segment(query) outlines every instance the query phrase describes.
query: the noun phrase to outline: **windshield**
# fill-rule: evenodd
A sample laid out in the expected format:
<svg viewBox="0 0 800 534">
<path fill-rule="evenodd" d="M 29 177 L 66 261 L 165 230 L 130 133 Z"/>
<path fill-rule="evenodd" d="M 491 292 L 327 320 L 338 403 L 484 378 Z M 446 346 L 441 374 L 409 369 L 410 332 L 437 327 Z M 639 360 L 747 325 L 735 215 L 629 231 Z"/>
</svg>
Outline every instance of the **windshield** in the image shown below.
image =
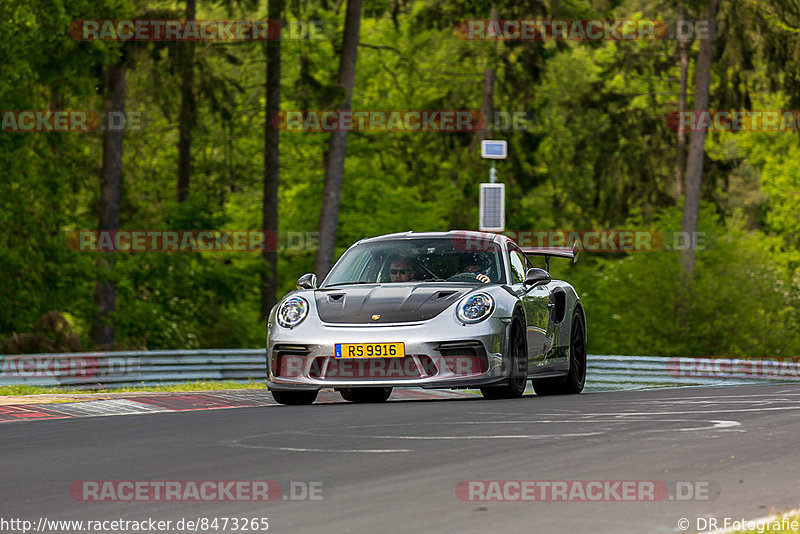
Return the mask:
<svg viewBox="0 0 800 534">
<path fill-rule="evenodd" d="M 483 246 L 480 251 L 465 251 L 451 238 L 411 239 L 384 240 L 361 244 L 350 248 L 337 263 L 321 287 L 350 284 L 438 281 L 473 283 L 484 283 L 487 276 L 490 283 L 505 283 L 505 276 L 499 244 L 491 243 L 489 247 Z"/>
</svg>

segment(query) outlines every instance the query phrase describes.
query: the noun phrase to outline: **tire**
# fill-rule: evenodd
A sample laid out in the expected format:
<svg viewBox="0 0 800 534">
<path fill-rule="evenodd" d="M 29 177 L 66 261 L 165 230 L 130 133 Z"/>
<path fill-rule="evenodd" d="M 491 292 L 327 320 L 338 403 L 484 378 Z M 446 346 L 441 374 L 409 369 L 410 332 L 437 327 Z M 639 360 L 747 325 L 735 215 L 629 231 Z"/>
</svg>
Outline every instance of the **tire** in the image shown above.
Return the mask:
<svg viewBox="0 0 800 534">
<path fill-rule="evenodd" d="M 537 395 L 550 395 L 579 394 L 584 389 L 586 373 L 586 331 L 583 316 L 577 308 L 573 315 L 571 330 L 569 351 L 570 355 L 570 366 L 568 374 L 564 378 L 552 379 L 533 380 L 533 386 Z"/>
<path fill-rule="evenodd" d="M 280 391 L 270 390 L 271 394 L 276 402 L 283 405 L 309 405 L 314 402 L 318 395 L 318 390 L 308 391 L 310 390 L 290 391 Z"/>
<path fill-rule="evenodd" d="M 339 391 L 343 399 L 355 403 L 381 403 L 387 401 L 391 394 L 393 389 L 392 387 L 369 387 L 365 388 L 342 388 Z"/>
<path fill-rule="evenodd" d="M 480 388 L 483 397 L 490 400 L 519 398 L 523 396 L 527 382 L 527 353 L 526 342 L 521 318 L 515 318 L 511 328 L 508 346 L 509 358 L 512 363 L 508 383 L 501 386 L 497 386 Z"/>
</svg>

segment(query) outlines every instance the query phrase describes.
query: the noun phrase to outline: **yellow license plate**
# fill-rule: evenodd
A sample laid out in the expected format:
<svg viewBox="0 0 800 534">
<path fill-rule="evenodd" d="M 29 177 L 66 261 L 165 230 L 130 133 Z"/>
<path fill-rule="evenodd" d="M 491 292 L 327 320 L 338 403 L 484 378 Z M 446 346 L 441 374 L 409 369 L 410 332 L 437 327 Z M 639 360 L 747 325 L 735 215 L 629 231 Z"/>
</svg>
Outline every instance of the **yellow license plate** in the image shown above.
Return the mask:
<svg viewBox="0 0 800 534">
<path fill-rule="evenodd" d="M 335 358 L 367 358 L 390 357 L 399 357 L 401 358 L 405 356 L 404 347 L 404 343 L 367 343 L 345 344 L 335 344 Z"/>
</svg>

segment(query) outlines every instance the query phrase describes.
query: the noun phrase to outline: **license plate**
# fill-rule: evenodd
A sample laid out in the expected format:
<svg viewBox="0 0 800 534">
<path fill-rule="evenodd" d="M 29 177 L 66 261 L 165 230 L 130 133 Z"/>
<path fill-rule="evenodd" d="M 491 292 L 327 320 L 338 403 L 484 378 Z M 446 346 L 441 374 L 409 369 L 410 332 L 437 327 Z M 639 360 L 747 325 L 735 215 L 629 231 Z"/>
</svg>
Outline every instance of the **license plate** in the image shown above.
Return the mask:
<svg viewBox="0 0 800 534">
<path fill-rule="evenodd" d="M 404 357 L 404 343 L 366 343 L 344 344 L 335 344 L 335 358 L 365 358 Z"/>
</svg>

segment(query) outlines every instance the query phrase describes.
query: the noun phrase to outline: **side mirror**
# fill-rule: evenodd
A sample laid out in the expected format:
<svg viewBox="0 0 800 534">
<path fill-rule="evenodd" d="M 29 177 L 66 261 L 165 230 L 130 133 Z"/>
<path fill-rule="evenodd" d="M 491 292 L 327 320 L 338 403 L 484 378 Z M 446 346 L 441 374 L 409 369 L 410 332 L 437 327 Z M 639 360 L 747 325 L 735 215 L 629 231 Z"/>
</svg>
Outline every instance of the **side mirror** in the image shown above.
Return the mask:
<svg viewBox="0 0 800 534">
<path fill-rule="evenodd" d="M 549 274 L 546 270 L 538 268 L 530 268 L 526 273 L 524 285 L 534 287 L 548 283 L 552 280 Z"/>
<path fill-rule="evenodd" d="M 317 279 L 315 273 L 307 273 L 299 278 L 296 285 L 297 289 L 316 289 L 317 285 Z"/>
</svg>

